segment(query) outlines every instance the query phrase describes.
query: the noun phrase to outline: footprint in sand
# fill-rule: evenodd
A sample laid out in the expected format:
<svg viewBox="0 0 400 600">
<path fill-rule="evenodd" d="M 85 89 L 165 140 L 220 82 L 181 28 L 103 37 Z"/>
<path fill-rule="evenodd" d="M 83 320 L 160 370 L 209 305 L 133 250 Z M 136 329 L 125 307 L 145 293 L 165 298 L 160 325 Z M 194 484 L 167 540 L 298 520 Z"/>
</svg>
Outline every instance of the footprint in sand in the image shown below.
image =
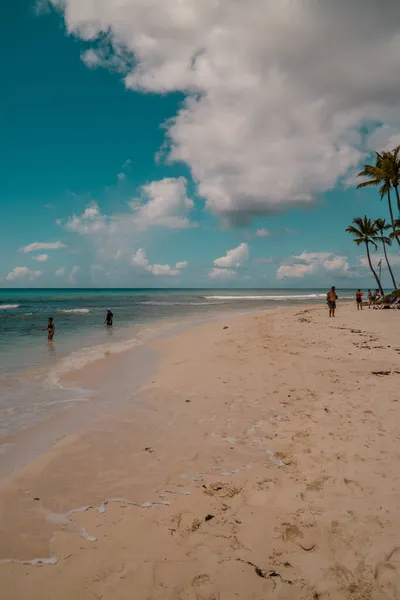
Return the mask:
<svg viewBox="0 0 400 600">
<path fill-rule="evenodd" d="M 303 534 L 297 525 L 289 523 L 288 524 L 287 522 L 282 524 L 283 529 L 282 532 L 282 537 L 284 541 L 296 540 L 298 538 L 302 538 Z"/>
<path fill-rule="evenodd" d="M 361 484 L 360 485 L 357 481 L 350 479 L 344 478 L 344 482 L 347 487 L 351 490 L 354 495 L 362 495 L 364 491 L 364 489 Z"/>
<path fill-rule="evenodd" d="M 375 579 L 378 585 L 379 591 L 380 593 L 373 598 L 373 600 L 400 600 L 400 547 L 395 547 L 387 556 L 385 560 L 377 564 L 375 571 Z"/>
<path fill-rule="evenodd" d="M 196 600 L 219 600 L 219 593 L 214 593 L 215 587 L 211 579 L 207 574 L 200 574 L 192 579 L 192 586 L 196 596 Z"/>
<path fill-rule="evenodd" d="M 214 483 L 208 486 L 203 485 L 204 493 L 211 496 L 216 496 L 222 498 L 227 498 L 225 497 L 231 498 L 240 493 L 242 488 L 238 488 L 225 483 Z"/>
</svg>

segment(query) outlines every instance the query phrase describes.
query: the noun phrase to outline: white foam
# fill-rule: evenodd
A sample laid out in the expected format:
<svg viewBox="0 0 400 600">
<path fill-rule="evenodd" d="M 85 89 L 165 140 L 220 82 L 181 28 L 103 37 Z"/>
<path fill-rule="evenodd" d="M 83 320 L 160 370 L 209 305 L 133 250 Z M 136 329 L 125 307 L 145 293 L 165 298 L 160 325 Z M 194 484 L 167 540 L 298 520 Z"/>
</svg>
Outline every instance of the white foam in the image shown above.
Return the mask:
<svg viewBox="0 0 400 600">
<path fill-rule="evenodd" d="M 162 301 L 141 301 L 135 303 L 139 305 L 163 306 L 196 306 L 213 305 L 218 303 L 216 302 L 203 302 L 205 301 L 199 302 L 182 302 L 174 301 L 176 302 Z"/>
<path fill-rule="evenodd" d="M 86 314 L 90 312 L 90 310 L 86 308 L 78 308 L 74 309 L 62 309 L 55 311 L 58 313 L 63 313 L 82 314 Z"/>
<path fill-rule="evenodd" d="M 1 304 L 0 306 L 0 310 L 11 310 L 19 308 L 20 305 L 18 304 Z"/>
<path fill-rule="evenodd" d="M 210 300 L 256 300 L 254 301 L 267 300 L 277 301 L 286 300 L 309 300 L 322 299 L 326 298 L 326 294 L 300 294 L 296 295 L 291 295 L 220 295 L 206 296 L 203 298 Z"/>
<path fill-rule="evenodd" d="M 131 349 L 138 346 L 143 345 L 142 341 L 136 338 L 111 344 L 105 344 L 86 348 L 73 352 L 58 363 L 48 374 L 47 381 L 50 385 L 58 385 L 59 379 L 62 374 L 72 371 L 80 369 L 91 363 L 104 358 L 112 354 L 117 354 Z"/>
</svg>

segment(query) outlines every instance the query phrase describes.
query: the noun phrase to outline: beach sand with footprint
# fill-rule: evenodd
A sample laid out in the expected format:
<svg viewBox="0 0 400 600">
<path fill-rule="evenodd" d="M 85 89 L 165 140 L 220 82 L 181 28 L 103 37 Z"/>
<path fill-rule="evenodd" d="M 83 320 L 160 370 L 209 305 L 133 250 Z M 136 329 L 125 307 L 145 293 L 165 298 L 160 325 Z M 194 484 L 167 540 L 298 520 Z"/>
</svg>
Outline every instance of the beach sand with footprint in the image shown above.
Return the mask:
<svg viewBox="0 0 400 600">
<path fill-rule="evenodd" d="M 328 320 L 324 306 L 307 309 L 286 309 L 204 325 L 156 343 L 163 356 L 157 372 L 143 389 L 143 399 L 121 414 L 110 415 L 71 439 L 67 439 L 5 482 L 1 489 L 0 573 L 6 600 L 99 600 L 261 600 L 398 600 L 400 596 L 399 448 L 398 347 L 393 319 L 399 316 L 388 311 L 355 311 L 353 306 L 340 306 L 335 320 Z M 31 565 L 25 561 L 54 556 L 54 564 Z M 104 499 L 121 498 L 99 511 Z M 78 512 L 70 512 L 87 505 L 94 507 Z"/>
</svg>

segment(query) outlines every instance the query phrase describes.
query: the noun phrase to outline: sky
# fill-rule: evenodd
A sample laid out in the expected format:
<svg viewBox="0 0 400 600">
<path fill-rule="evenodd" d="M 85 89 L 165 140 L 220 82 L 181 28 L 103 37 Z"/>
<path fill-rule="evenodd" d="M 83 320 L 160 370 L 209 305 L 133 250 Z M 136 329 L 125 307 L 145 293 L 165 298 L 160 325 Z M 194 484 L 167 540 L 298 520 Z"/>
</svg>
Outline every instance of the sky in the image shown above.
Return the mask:
<svg viewBox="0 0 400 600">
<path fill-rule="evenodd" d="M 400 3 L 387 0 L 383 12 L 378 0 L 249 0 L 240 3 L 233 0 L 62 0 L 9 2 L 0 3 L 0 37 L 6 59 L 1 62 L 0 141 L 0 287 L 300 287 L 375 287 L 363 253 L 345 230 L 355 216 L 388 217 L 387 205 L 374 189 L 356 190 L 356 175 L 365 163 L 373 162 L 373 152 L 400 144 Z M 388 252 L 400 280 L 400 254 L 394 245 Z M 388 272 L 383 266 L 383 283 L 389 288 Z M 381 258 L 381 251 L 372 254 L 375 266 Z"/>
</svg>

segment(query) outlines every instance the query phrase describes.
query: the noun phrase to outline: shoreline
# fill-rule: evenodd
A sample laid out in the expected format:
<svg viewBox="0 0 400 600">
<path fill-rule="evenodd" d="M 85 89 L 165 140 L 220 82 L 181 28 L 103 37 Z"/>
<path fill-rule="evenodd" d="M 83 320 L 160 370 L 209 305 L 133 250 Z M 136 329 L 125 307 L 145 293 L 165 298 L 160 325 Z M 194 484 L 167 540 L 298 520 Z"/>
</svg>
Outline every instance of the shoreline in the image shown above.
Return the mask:
<svg viewBox="0 0 400 600">
<path fill-rule="evenodd" d="M 269 593 L 280 599 L 338 598 L 392 598 L 376 595 L 387 585 L 384 574 L 392 568 L 394 558 L 387 559 L 399 533 L 395 514 L 400 500 L 395 423 L 400 411 L 397 402 L 399 348 L 396 344 L 395 311 L 367 311 L 358 315 L 353 305 L 341 305 L 334 320 L 328 320 L 325 307 L 298 306 L 210 322 L 149 344 L 162 356 L 153 377 L 142 387 L 135 405 L 101 418 L 80 433 L 67 438 L 6 480 L 0 491 L 0 510 L 6 518 L 0 540 L 0 558 L 28 560 L 56 555 L 59 562 L 39 568 L 14 563 L 0 564 L 0 571 L 7 590 L 13 589 L 15 600 L 26 598 L 26 586 L 29 582 L 32 600 L 52 597 L 90 599 L 101 593 L 106 598 L 128 598 L 134 585 L 137 600 L 162 597 L 166 599 L 223 597 L 258 598 Z M 279 574 L 278 579 L 254 575 L 254 567 Z M 104 509 L 72 512 L 88 504 Z M 82 539 L 83 528 L 95 540 Z M 169 574 L 161 566 L 168 555 Z"/>
<path fill-rule="evenodd" d="M 119 390 L 118 399 L 114 398 L 112 393 L 113 379 L 122 380 L 128 373 L 135 386 L 141 388 L 151 376 L 161 358 L 152 343 L 157 340 L 168 339 L 181 331 L 224 319 L 239 318 L 247 314 L 256 314 L 264 309 L 255 308 L 249 311 L 218 314 L 211 314 L 204 316 L 196 315 L 179 321 L 175 319 L 161 320 L 133 327 L 131 331 L 133 337 L 107 345 L 103 344 L 75 351 L 61 358 L 48 372 L 47 379 L 50 389 L 61 392 L 63 396 L 48 404 L 58 405 L 57 409 L 49 416 L 15 430 L 0 437 L 0 480 L 10 475 L 51 448 L 53 444 L 69 435 L 77 433 L 84 427 L 88 427 L 98 418 L 105 414 L 114 412 L 124 408 L 124 396 L 129 400 L 130 389 Z M 82 353 L 85 358 L 88 352 L 94 353 L 94 358 L 86 361 L 81 367 L 77 358 Z M 113 347 L 118 346 L 118 352 Z M 66 363 L 71 363 L 66 369 Z"/>
</svg>

